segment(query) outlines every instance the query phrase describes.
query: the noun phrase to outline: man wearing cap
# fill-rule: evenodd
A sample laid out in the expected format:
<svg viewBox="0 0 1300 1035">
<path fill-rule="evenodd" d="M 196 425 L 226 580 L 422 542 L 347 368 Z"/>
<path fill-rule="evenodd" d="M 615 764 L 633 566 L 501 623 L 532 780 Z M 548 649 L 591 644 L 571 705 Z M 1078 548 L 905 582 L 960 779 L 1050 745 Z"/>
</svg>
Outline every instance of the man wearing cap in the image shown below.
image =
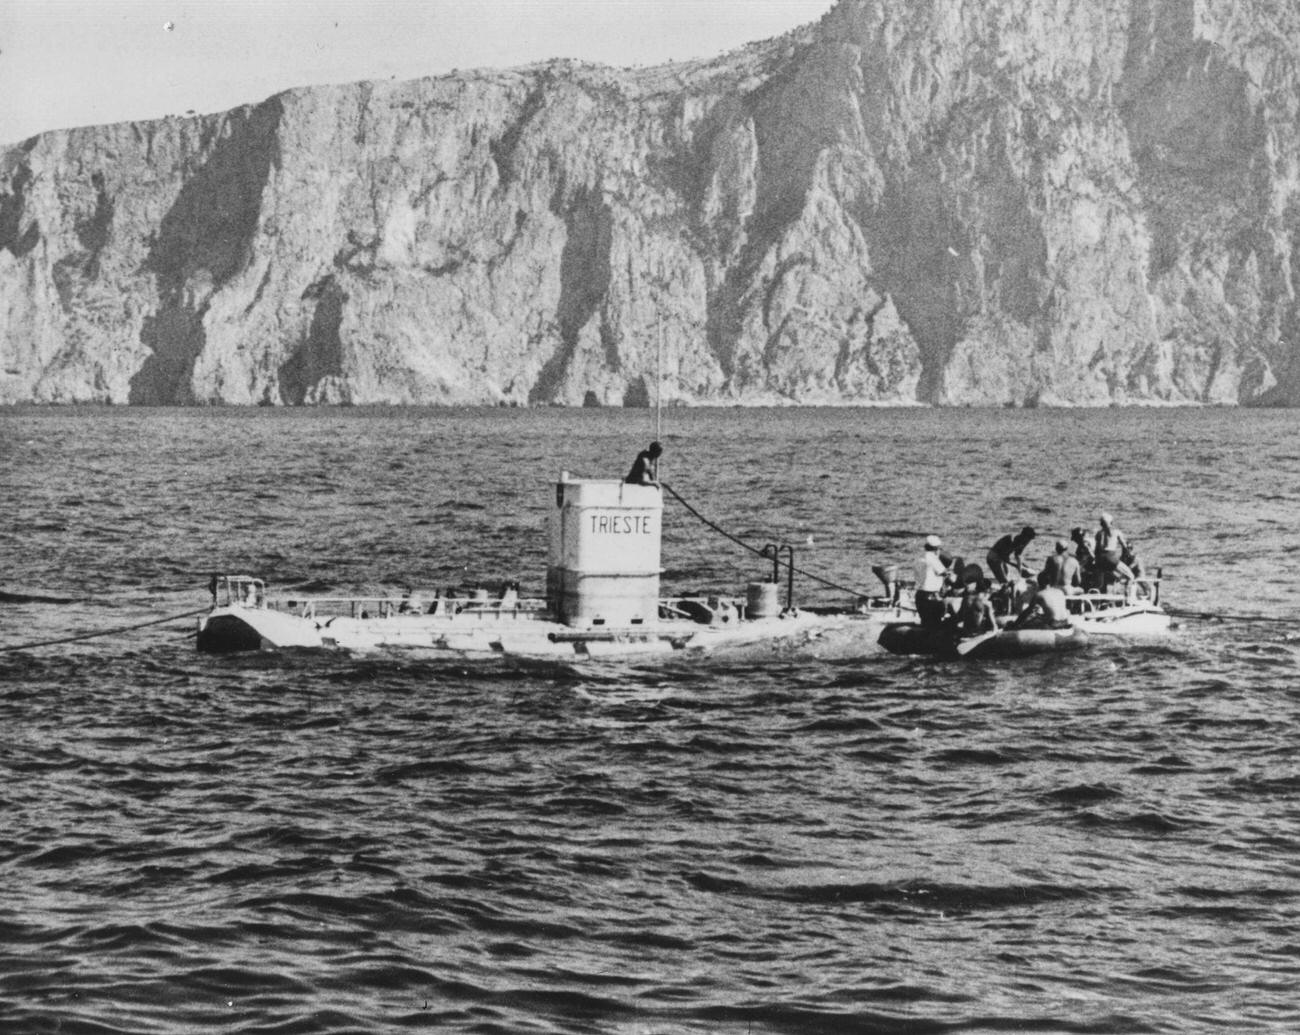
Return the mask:
<svg viewBox="0 0 1300 1035">
<path fill-rule="evenodd" d="M 937 627 L 942 623 L 944 612 L 942 593 L 948 574 L 948 569 L 940 557 L 941 540 L 935 535 L 928 535 L 924 542 L 924 551 L 915 568 L 916 580 L 915 605 L 921 625 L 927 628 Z"/>
<path fill-rule="evenodd" d="M 1070 543 L 1062 539 L 1058 539 L 1055 544 L 1055 553 L 1046 560 L 1043 573 L 1047 585 L 1056 587 L 1068 594 L 1082 592 L 1081 568 L 1079 562 L 1070 552 Z"/>
<path fill-rule="evenodd" d="M 626 483 L 642 485 L 658 485 L 657 467 L 658 459 L 663 451 L 661 444 L 656 441 L 651 443 L 647 449 L 639 452 L 625 480 Z"/>
</svg>

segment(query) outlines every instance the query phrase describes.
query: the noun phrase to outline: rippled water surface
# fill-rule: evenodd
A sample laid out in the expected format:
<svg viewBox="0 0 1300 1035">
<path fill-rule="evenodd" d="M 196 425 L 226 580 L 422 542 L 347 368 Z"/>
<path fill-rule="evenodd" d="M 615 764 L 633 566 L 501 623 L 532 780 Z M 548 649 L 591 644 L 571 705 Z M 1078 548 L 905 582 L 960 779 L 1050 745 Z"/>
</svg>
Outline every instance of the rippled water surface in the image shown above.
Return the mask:
<svg viewBox="0 0 1300 1035">
<path fill-rule="evenodd" d="M 800 648 L 727 661 L 575 667 L 444 663 L 406 656 L 197 656 L 190 618 L 126 629 L 203 607 L 209 571 L 256 572 L 280 588 L 355 591 L 515 577 L 540 592 L 545 561 L 542 522 L 555 474 L 620 475 L 652 433 L 645 414 L 611 411 L 0 411 L 1 646 L 121 628 L 106 638 L 0 653 L 0 1032 L 296 1032 L 1151 1032 L 1300 1030 L 1300 705 L 1295 618 L 1299 584 L 1300 414 L 1281 411 L 670 411 L 665 422 L 665 478 L 703 514 L 750 543 L 793 542 L 799 565 L 847 586 L 871 588 L 871 564 L 910 561 L 927 531 L 979 560 L 994 537 L 1028 522 L 1055 536 L 1109 508 L 1166 580 L 1166 602 L 1183 620 L 1167 645 L 996 663 L 941 663 L 883 655 L 868 641 L 828 655 Z M 738 591 L 763 566 L 670 501 L 665 516 L 666 588 Z M 800 580 L 801 600 L 832 604 L 843 595 Z"/>
</svg>

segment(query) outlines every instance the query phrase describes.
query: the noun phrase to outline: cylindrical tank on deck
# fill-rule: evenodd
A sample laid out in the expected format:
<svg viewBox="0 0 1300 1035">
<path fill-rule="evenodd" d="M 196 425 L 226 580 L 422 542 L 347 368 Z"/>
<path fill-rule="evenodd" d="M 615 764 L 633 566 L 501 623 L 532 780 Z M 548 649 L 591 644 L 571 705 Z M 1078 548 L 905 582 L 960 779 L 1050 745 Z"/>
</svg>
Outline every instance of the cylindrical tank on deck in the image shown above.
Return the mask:
<svg viewBox="0 0 1300 1035">
<path fill-rule="evenodd" d="M 752 582 L 747 585 L 746 602 L 746 619 L 752 619 L 774 617 L 780 615 L 780 606 L 778 600 L 778 586 L 775 582 L 765 581 L 761 582 Z"/>
<path fill-rule="evenodd" d="M 659 487 L 630 484 L 617 480 L 570 479 L 566 472 L 555 486 L 554 504 L 550 510 L 547 596 L 552 612 L 569 626 L 644 627 L 657 625 L 660 570 L 662 499 Z"/>
</svg>

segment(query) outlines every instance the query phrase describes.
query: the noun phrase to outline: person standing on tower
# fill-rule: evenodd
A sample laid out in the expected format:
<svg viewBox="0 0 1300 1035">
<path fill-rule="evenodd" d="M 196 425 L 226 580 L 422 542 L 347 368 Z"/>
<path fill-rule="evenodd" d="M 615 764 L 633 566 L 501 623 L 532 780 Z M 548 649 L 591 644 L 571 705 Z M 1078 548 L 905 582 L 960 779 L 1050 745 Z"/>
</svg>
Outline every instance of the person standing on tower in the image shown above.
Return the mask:
<svg viewBox="0 0 1300 1035">
<path fill-rule="evenodd" d="M 658 460 L 664 450 L 658 440 L 650 443 L 649 447 L 638 454 L 625 480 L 628 484 L 649 485 L 658 486 Z"/>
</svg>

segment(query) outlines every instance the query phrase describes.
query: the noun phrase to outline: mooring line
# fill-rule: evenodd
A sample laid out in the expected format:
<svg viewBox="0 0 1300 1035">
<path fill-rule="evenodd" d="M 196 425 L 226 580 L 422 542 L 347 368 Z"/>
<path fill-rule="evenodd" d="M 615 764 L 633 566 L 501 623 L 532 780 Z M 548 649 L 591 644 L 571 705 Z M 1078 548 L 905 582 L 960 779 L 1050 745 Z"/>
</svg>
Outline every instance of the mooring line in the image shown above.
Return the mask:
<svg viewBox="0 0 1300 1035">
<path fill-rule="evenodd" d="M 1211 612 L 1188 611 L 1169 608 L 1168 612 L 1172 617 L 1197 619 L 1211 621 L 1218 621 L 1294 623 L 1296 619 L 1292 617 L 1282 616 L 1254 615 Z"/>
<path fill-rule="evenodd" d="M 714 531 L 745 549 L 764 559 L 770 559 L 770 555 L 739 538 L 704 516 L 688 502 L 667 482 L 660 482 L 661 486 L 665 489 L 691 514 Z M 825 586 L 849 593 L 857 597 L 868 597 L 868 593 L 860 589 L 845 586 L 806 570 L 790 564 L 791 570 Z"/>
<path fill-rule="evenodd" d="M 208 607 L 202 608 L 162 618 L 120 627 L 55 639 L 0 647 L 0 652 L 10 652 L 69 643 L 123 633 L 199 615 L 208 611 Z"/>
</svg>

